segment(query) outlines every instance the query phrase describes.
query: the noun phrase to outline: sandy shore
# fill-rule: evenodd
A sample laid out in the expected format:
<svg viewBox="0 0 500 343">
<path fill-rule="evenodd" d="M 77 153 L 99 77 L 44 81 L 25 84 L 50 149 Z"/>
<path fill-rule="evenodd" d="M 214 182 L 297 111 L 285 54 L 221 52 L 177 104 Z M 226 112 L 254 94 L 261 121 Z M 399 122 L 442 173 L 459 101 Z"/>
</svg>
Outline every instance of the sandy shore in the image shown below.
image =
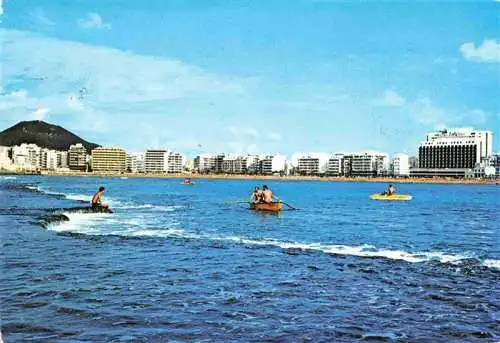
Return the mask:
<svg viewBox="0 0 500 343">
<path fill-rule="evenodd" d="M 238 180 L 257 180 L 284 181 L 312 181 L 335 182 L 363 182 L 386 183 L 409 183 L 442 184 L 488 184 L 493 185 L 498 184 L 500 180 L 474 179 L 431 178 L 419 178 L 415 177 L 407 178 L 381 177 L 328 177 L 306 176 L 284 176 L 244 175 L 220 174 L 190 174 L 186 173 L 176 174 L 142 174 L 126 173 L 122 174 L 108 173 L 64 172 L 66 173 L 56 172 L 42 172 L 42 175 L 49 176 L 93 177 L 112 177 L 145 178 L 161 178 L 182 179 L 186 178 L 199 179 Z"/>
</svg>

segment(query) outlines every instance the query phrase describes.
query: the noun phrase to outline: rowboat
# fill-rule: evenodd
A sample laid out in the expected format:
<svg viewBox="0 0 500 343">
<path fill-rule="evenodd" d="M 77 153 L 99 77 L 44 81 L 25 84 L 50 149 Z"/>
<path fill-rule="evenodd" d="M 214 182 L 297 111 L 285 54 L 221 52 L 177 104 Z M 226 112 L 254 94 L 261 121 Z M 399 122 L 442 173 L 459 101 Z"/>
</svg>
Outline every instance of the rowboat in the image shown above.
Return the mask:
<svg viewBox="0 0 500 343">
<path fill-rule="evenodd" d="M 412 199 L 412 197 L 411 195 L 403 194 L 383 195 L 385 194 L 376 193 L 378 194 L 371 194 L 370 197 L 371 199 L 376 200 L 382 200 L 401 201 L 407 201 Z"/>
<path fill-rule="evenodd" d="M 254 210 L 264 211 L 273 212 L 277 212 L 281 211 L 282 207 L 282 203 L 280 202 L 273 202 L 271 203 L 250 203 L 250 208 Z"/>
</svg>

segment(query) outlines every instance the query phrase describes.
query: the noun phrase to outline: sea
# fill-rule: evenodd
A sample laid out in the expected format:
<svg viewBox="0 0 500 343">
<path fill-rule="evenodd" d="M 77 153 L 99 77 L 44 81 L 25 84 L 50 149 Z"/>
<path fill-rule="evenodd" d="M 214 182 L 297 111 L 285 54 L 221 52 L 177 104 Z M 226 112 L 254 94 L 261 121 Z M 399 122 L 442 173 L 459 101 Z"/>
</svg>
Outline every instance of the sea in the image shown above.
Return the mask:
<svg viewBox="0 0 500 343">
<path fill-rule="evenodd" d="M 496 342 L 500 340 L 500 187 L 491 185 L 396 184 L 397 192 L 414 196 L 411 201 L 376 201 L 369 198 L 370 194 L 384 191 L 386 184 L 347 182 L 195 179 L 195 185 L 183 185 L 180 179 L 23 176 L 0 176 L 1 306 L 1 331 L 5 342 L 362 342 Z M 254 212 L 246 203 L 254 186 L 265 183 L 287 204 L 280 214 Z M 107 187 L 103 199 L 115 212 L 111 214 L 85 213 L 84 209 L 99 186 Z"/>
</svg>

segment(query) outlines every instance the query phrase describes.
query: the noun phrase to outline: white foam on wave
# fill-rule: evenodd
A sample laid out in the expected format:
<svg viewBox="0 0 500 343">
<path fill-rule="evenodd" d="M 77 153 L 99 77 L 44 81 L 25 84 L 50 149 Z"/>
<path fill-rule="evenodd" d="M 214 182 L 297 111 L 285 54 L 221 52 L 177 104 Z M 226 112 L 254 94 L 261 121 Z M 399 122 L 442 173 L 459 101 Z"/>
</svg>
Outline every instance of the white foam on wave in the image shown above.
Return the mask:
<svg viewBox="0 0 500 343">
<path fill-rule="evenodd" d="M 18 178 L 14 176 L 13 176 L 3 176 L 2 179 L 7 180 L 13 180 Z"/>
<path fill-rule="evenodd" d="M 482 264 L 487 267 L 495 269 L 499 269 L 500 271 L 500 260 L 492 259 L 485 259 Z"/>
</svg>

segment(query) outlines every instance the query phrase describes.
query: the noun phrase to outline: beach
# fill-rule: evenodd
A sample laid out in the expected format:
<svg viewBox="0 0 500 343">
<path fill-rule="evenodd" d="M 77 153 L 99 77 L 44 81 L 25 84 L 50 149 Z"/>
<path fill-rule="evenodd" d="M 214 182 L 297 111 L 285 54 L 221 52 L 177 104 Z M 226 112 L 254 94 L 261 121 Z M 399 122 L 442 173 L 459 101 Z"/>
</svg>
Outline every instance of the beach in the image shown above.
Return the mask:
<svg viewBox="0 0 500 343">
<path fill-rule="evenodd" d="M 77 171 L 65 172 L 42 171 L 40 175 L 49 176 L 74 177 L 103 177 L 152 178 L 183 179 L 187 178 L 198 179 L 229 180 L 254 180 L 258 181 L 262 180 L 277 181 L 311 181 L 334 182 L 356 182 L 386 183 L 429 184 L 443 184 L 496 185 L 500 179 L 490 179 L 464 178 L 460 179 L 439 177 L 432 178 L 412 177 L 405 178 L 385 177 L 342 177 L 320 176 L 295 176 L 257 175 L 223 174 L 208 174 L 186 173 L 156 173 L 152 174 L 138 173 L 107 173 L 75 172 Z M 30 175 L 30 174 L 6 172 L 0 172 L 0 175 Z"/>
</svg>

